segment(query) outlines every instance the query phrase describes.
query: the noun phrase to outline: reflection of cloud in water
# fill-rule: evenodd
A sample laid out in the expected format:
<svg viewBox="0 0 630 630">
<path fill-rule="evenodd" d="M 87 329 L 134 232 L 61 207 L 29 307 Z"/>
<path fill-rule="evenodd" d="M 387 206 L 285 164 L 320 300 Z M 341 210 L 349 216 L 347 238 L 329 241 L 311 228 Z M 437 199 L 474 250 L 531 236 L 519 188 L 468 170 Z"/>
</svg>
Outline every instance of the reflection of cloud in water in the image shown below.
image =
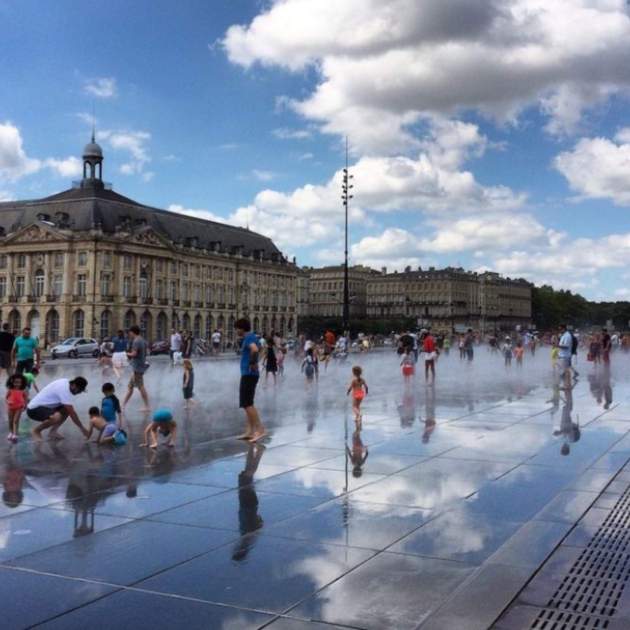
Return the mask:
<svg viewBox="0 0 630 630">
<path fill-rule="evenodd" d="M 506 467 L 492 464 L 483 464 L 465 465 L 463 460 L 435 460 L 447 465 L 431 469 L 434 463 L 420 464 L 412 475 L 407 473 L 394 476 L 355 491 L 352 496 L 361 501 L 371 501 L 429 508 L 444 505 L 459 498 L 463 498 L 475 492 L 484 483 L 502 473 Z"/>
<path fill-rule="evenodd" d="M 535 452 L 551 441 L 551 427 L 535 425 L 529 427 L 522 427 L 509 428 L 502 431 L 484 433 L 481 437 L 471 429 L 460 438 L 460 445 L 473 452 L 470 457 L 477 455 L 482 459 L 486 456 L 496 456 L 502 459 L 510 459 L 511 454 L 517 457 L 524 453 Z"/>
<path fill-rule="evenodd" d="M 443 557 L 444 555 L 469 553 L 484 550 L 486 542 L 493 535 L 493 528 L 487 521 L 481 520 L 462 510 L 458 510 L 445 513 L 438 518 L 439 526 L 431 529 L 431 541 L 433 553 L 439 557 Z"/>
</svg>

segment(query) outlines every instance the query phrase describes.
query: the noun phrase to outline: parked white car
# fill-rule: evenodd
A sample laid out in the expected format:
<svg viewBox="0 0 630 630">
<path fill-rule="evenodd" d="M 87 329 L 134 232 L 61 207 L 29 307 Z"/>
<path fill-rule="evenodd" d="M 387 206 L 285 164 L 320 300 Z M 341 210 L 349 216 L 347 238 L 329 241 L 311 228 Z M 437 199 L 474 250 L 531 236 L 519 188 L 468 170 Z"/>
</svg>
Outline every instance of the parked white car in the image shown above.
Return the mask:
<svg viewBox="0 0 630 630">
<path fill-rule="evenodd" d="M 94 338 L 70 337 L 51 349 L 51 355 L 52 359 L 63 358 L 75 358 L 88 356 L 99 357 L 99 344 Z"/>
</svg>

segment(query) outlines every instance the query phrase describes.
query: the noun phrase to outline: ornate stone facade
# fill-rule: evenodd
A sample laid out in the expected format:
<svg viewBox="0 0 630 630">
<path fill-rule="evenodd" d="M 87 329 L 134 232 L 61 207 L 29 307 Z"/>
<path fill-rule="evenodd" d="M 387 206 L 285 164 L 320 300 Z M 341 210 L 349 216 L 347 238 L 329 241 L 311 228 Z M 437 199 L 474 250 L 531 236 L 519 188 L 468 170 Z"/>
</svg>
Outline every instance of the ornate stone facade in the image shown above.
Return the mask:
<svg viewBox="0 0 630 630">
<path fill-rule="evenodd" d="M 28 323 L 47 345 L 69 336 L 104 337 L 138 323 L 150 340 L 168 339 L 171 327 L 189 330 L 197 337 L 207 338 L 216 327 L 223 330 L 226 342 L 234 339 L 233 323 L 239 316 L 248 316 L 259 333 L 275 330 L 288 336 L 297 330 L 297 270 L 267 238 L 246 230 L 144 206 L 107 189 L 101 180 L 102 152 L 93 141 L 84 153 L 85 176 L 79 187 L 41 200 L 0 203 L 0 317 L 17 330 Z"/>
</svg>

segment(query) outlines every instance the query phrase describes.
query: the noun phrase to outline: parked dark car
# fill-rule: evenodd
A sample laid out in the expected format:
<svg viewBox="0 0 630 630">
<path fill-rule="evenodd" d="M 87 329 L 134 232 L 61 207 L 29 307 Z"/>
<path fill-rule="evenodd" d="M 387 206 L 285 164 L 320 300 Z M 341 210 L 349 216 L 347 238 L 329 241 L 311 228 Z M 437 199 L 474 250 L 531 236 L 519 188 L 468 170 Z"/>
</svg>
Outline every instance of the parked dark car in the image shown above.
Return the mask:
<svg viewBox="0 0 630 630">
<path fill-rule="evenodd" d="M 170 350 L 170 346 L 169 342 L 165 341 L 157 341 L 152 343 L 150 347 L 150 355 L 158 355 L 169 354 Z"/>
</svg>

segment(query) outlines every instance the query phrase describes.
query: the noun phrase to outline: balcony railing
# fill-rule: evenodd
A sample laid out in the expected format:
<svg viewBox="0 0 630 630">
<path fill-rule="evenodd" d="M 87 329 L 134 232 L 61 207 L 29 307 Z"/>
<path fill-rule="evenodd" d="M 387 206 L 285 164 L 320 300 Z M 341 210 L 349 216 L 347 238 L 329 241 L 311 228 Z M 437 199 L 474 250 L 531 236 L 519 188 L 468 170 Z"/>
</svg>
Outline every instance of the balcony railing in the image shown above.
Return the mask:
<svg viewBox="0 0 630 630">
<path fill-rule="evenodd" d="M 52 303 L 53 303 L 59 300 L 59 296 L 52 294 L 48 294 L 50 295 L 46 295 L 46 301 Z"/>
<path fill-rule="evenodd" d="M 153 298 L 149 297 L 141 297 L 140 300 L 141 303 L 146 305 L 150 305 L 153 304 Z"/>
<path fill-rule="evenodd" d="M 180 300 L 176 299 L 173 300 L 173 305 L 175 306 L 179 306 L 180 304 Z"/>
<path fill-rule="evenodd" d="M 101 300 L 106 303 L 111 303 L 115 302 L 115 296 L 111 295 L 101 295 Z"/>
<path fill-rule="evenodd" d="M 72 301 L 77 302 L 84 302 L 86 299 L 86 295 L 84 294 L 74 294 L 72 297 Z"/>
<path fill-rule="evenodd" d="M 137 297 L 135 296 L 126 296 L 128 297 L 124 297 L 124 302 L 131 304 L 133 304 L 137 303 Z"/>
<path fill-rule="evenodd" d="M 159 298 L 158 301 L 159 304 L 162 305 L 168 305 L 168 299 L 166 298 Z"/>
<path fill-rule="evenodd" d="M 194 305 L 195 305 L 196 308 L 202 308 L 203 306 L 203 302 L 201 301 L 195 301 Z"/>
<path fill-rule="evenodd" d="M 183 306 L 185 307 L 189 307 L 191 306 L 191 302 L 190 300 L 187 300 L 183 301 Z"/>
</svg>

